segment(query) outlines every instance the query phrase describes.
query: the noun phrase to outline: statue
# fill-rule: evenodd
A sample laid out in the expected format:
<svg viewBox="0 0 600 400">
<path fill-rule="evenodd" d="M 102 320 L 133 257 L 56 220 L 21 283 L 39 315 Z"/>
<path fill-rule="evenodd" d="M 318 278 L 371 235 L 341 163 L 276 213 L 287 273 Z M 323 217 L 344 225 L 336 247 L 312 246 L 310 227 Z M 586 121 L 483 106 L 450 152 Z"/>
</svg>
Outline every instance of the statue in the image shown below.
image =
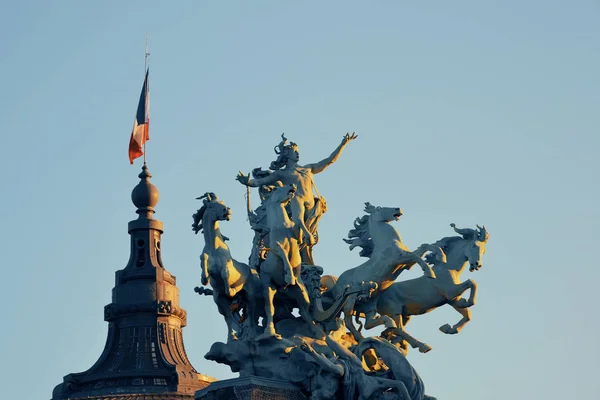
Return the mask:
<svg viewBox="0 0 600 400">
<path fill-rule="evenodd" d="M 269 234 L 269 242 L 271 246 L 264 262 L 261 266 L 260 276 L 264 291 L 266 321 L 264 332 L 260 339 L 277 336 L 273 320 L 275 312 L 273 303 L 276 292 L 281 289 L 285 289 L 287 293 L 293 297 L 300 311 L 301 316 L 309 326 L 314 324 L 309 314 L 308 307 L 310 303 L 309 296 L 300 277 L 301 267 L 301 260 L 297 238 L 299 227 L 289 219 L 285 206 L 295 197 L 296 189 L 296 184 L 290 184 L 273 189 L 266 202 L 267 226 Z"/>
<path fill-rule="evenodd" d="M 377 207 L 365 202 L 365 210 L 368 214 L 355 220 L 355 229 L 350 231 L 349 236 L 356 238 L 347 241 L 351 249 L 357 246 L 364 247 L 360 254 L 370 259 L 355 268 L 348 269 L 338 278 L 334 286 L 323 294 L 333 301 L 339 298 L 348 285 L 356 285 L 362 282 L 374 282 L 377 286 L 376 291 L 383 292 L 388 288 L 403 270 L 409 268 L 416 263 L 420 265 L 426 278 L 434 280 L 435 274 L 429 265 L 424 262 L 421 257 L 427 250 L 437 252 L 443 257 L 441 249 L 425 244 L 419 247 L 415 252 L 411 252 L 403 243 L 399 233 L 388 223 L 394 220 L 399 220 L 402 213 L 401 208 Z M 349 298 L 343 307 L 346 326 L 359 341 L 363 337 L 352 323 L 351 319 L 357 299 L 356 295 Z M 367 313 L 367 329 L 383 324 L 388 328 L 397 328 L 396 324 L 389 316 L 377 316 L 373 313 Z M 323 312 L 317 312 L 316 319 L 320 321 L 325 321 L 337 316 L 331 311 L 336 310 L 334 306 Z"/>
<path fill-rule="evenodd" d="M 446 334 L 457 334 L 471 318 L 470 308 L 476 303 L 477 286 L 471 279 L 460 282 L 460 275 L 468 264 L 471 271 L 479 270 L 489 235 L 485 227 L 474 229 L 460 229 L 451 224 L 458 235 L 423 244 L 413 251 L 408 248 L 392 223 L 403 215 L 399 207 L 379 207 L 365 202 L 365 215 L 356 219 L 345 241 L 351 250 L 360 248 L 359 255 L 367 259 L 361 264 L 345 270 L 340 276 L 326 275 L 327 266 L 315 265 L 311 250 L 318 239 L 317 225 L 327 206 L 314 185 L 313 175 L 321 172 L 336 161 L 347 144 L 358 137 L 354 133 L 345 135 L 340 145 L 328 158 L 318 163 L 300 166 L 296 143 L 288 143 L 284 135 L 275 150 L 278 156 L 267 172 L 257 167 L 252 172 L 252 178 L 240 172 L 236 179 L 248 188 L 247 214 L 254 236 L 248 265 L 233 259 L 218 221 L 230 221 L 231 211 L 213 192 L 200 197 L 204 206 L 194 214 L 193 230 L 204 234 L 205 245 L 200 258 L 202 270 L 201 283 L 213 289 L 195 287 L 197 293 L 212 296 L 227 325 L 227 341 L 213 344 L 205 358 L 227 365 L 242 377 L 254 376 L 282 381 L 295 386 L 313 400 L 343 399 L 348 400 L 436 400 L 425 394 L 424 383 L 407 359 L 409 345 L 425 354 L 432 348 L 408 334 L 405 327 L 411 316 L 423 314 L 448 303 L 464 317 L 455 325 L 444 324 L 439 329 Z M 415 265 L 421 268 L 423 275 L 415 279 L 401 280 L 401 273 Z M 257 187 L 261 203 L 255 210 L 250 206 L 249 187 Z M 378 335 L 366 337 L 366 331 L 382 325 L 385 329 Z M 468 299 L 460 297 L 470 288 Z"/>
<path fill-rule="evenodd" d="M 319 162 L 302 166 L 298 164 L 299 160 L 298 146 L 293 142 L 288 145 L 284 133 L 280 143 L 275 149 L 278 158 L 270 164 L 270 169 L 274 172 L 268 173 L 263 172 L 263 177 L 251 179 L 240 171 L 236 179 L 243 184 L 250 187 L 259 187 L 265 185 L 272 185 L 278 181 L 284 184 L 295 184 L 298 190 L 290 203 L 292 221 L 301 229 L 298 238 L 298 242 L 305 242 L 307 256 L 305 262 L 313 264 L 310 248 L 317 242 L 316 231 L 318 219 L 325 211 L 326 207 L 324 200 L 319 194 L 313 180 L 313 175 L 320 173 L 337 161 L 346 145 L 358 137 L 353 133 L 344 135 L 341 143 L 330 156 Z M 316 199 L 313 191 L 317 194 Z M 311 226 L 312 230 L 307 226 Z"/>
<path fill-rule="evenodd" d="M 387 340 L 381 337 L 371 337 L 364 340 L 355 348 L 354 352 L 357 356 L 364 355 L 371 349 L 376 356 L 370 359 L 376 361 L 366 366 L 371 374 L 386 376 L 387 378 L 402 382 L 408 394 L 407 398 L 413 400 L 417 399 L 430 400 L 437 400 L 433 397 L 426 395 L 423 382 L 419 375 L 406 358 L 405 354 L 399 349 Z"/>
<path fill-rule="evenodd" d="M 425 314 L 442 305 L 449 304 L 464 317 L 456 325 L 452 326 L 445 324 L 439 328 L 444 334 L 457 334 L 472 317 L 469 308 L 476 303 L 477 284 L 470 279 L 461 283 L 459 279 L 462 272 L 468 263 L 470 271 L 475 271 L 480 269 L 482 265 L 481 261 L 489 235 L 484 227 L 480 227 L 476 230 L 468 229 L 457 229 L 455 224 L 450 225 L 462 236 L 446 237 L 433 244 L 442 248 L 446 256 L 446 261 L 441 260 L 433 255 L 429 255 L 428 260 L 433 266 L 437 279 L 433 280 L 421 277 L 409 280 L 394 283 L 386 290 L 382 292 L 372 304 L 376 308 L 370 311 L 393 319 L 400 331 L 400 335 L 404 337 L 413 348 L 431 348 L 410 336 L 403 329 L 411 316 Z M 470 288 L 470 294 L 467 300 L 459 297 Z"/>
<path fill-rule="evenodd" d="M 201 281 L 204 286 L 210 284 L 213 288 L 212 295 L 220 313 L 226 321 L 228 333 L 228 340 L 238 340 L 235 331 L 241 331 L 240 326 L 235 323 L 231 310 L 234 300 L 244 300 L 251 324 L 257 325 L 259 315 L 258 311 L 261 287 L 257 273 L 249 268 L 249 266 L 232 258 L 229 248 L 225 242 L 227 238 L 220 233 L 219 221 L 230 220 L 231 210 L 213 193 L 207 193 L 196 199 L 203 199 L 203 205 L 193 216 L 192 228 L 195 233 L 202 232 L 204 236 L 205 246 L 200 258 L 202 274 Z M 197 289 L 197 293 L 202 293 L 202 289 Z"/>
<path fill-rule="evenodd" d="M 373 400 L 378 398 L 384 391 L 389 395 L 385 398 L 392 398 L 406 400 L 436 400 L 424 394 L 423 383 L 418 375 L 398 350 L 384 340 L 375 338 L 368 339 L 356 348 L 357 354 L 353 353 L 341 345 L 330 336 L 327 336 L 327 344 L 335 353 L 338 357 L 329 357 L 314 350 L 309 343 L 303 342 L 301 348 L 315 359 L 324 370 L 331 374 L 324 377 L 331 379 L 342 377 L 342 390 L 344 400 Z M 369 348 L 365 345 L 376 346 L 384 356 L 387 361 L 395 368 L 391 370 L 385 363 L 382 372 L 366 371 L 360 358 L 363 352 Z M 331 389 L 332 384 L 321 384 L 322 390 L 326 389 L 326 393 L 321 394 L 319 390 L 313 392 L 312 399 L 332 399 L 337 398 Z M 395 394 L 395 397 L 390 396 L 391 392 Z M 387 353 L 381 352 L 383 348 Z M 395 354 L 390 357 L 390 352 Z M 411 389 L 409 393 L 407 386 Z"/>
</svg>

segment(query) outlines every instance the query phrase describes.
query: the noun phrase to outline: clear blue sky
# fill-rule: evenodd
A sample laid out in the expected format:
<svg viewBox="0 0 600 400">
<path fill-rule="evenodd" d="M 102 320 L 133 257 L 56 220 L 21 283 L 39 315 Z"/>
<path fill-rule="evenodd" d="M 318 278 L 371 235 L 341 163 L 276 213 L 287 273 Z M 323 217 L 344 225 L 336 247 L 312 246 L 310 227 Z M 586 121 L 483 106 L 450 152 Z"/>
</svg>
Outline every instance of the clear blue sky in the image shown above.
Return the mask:
<svg viewBox="0 0 600 400">
<path fill-rule="evenodd" d="M 109 302 L 115 271 L 126 266 L 129 248 L 127 222 L 136 216 L 129 197 L 142 164 L 128 165 L 127 146 L 143 77 L 144 35 L 150 35 L 152 116 L 148 163 L 161 196 L 156 216 L 165 223 L 163 247 L 165 265 L 177 278 L 189 322 L 183 333 L 191 361 L 199 371 L 220 378 L 233 377 L 228 368 L 203 360 L 210 344 L 225 337 L 226 328 L 211 301 L 192 292 L 200 277 L 198 258 L 203 242 L 190 230 L 191 216 L 198 204 L 194 197 L 213 190 L 233 209 L 233 220 L 221 226 L 237 259 L 247 260 L 252 236 L 244 216 L 244 188 L 233 179 L 238 171 L 269 165 L 281 131 L 300 145 L 302 162 L 314 162 L 330 154 L 346 131 L 356 131 L 360 138 L 350 144 L 338 162 L 315 180 L 330 209 L 322 220 L 316 261 L 333 275 L 362 262 L 342 241 L 364 202 L 403 208 L 405 215 L 396 225 L 410 248 L 451 234 L 449 222 L 468 227 L 485 223 L 491 235 L 482 271 L 462 276 L 477 280 L 480 290 L 471 323 L 457 336 L 444 336 L 436 327 L 461 317 L 450 308 L 412 319 L 406 329 L 435 348 L 425 356 L 414 351 L 408 356 L 425 381 L 428 393 L 444 400 L 565 399 L 600 399 L 600 324 L 596 307 L 600 277 L 598 245 L 600 82 L 600 3 L 596 1 L 346 1 L 308 2 L 254 1 L 110 2 L 5 2 L 0 13 L 0 167 L 3 187 L 0 210 L 3 275 L 3 327 L 0 332 L 2 398 L 17 398 L 26 390 L 30 399 L 47 399 L 65 374 L 89 369 L 101 353 L 107 333 L 102 308 Z"/>
</svg>

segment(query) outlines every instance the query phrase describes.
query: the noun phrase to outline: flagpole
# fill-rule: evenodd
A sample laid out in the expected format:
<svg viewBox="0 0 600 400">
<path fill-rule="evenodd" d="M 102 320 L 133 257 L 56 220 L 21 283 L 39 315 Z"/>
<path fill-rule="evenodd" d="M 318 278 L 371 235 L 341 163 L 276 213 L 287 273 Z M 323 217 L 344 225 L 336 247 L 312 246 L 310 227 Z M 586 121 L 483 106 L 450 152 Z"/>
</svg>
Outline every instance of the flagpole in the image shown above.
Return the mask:
<svg viewBox="0 0 600 400">
<path fill-rule="evenodd" d="M 146 31 L 145 59 L 144 74 L 145 76 L 148 72 L 149 64 L 148 40 L 148 34 Z M 146 110 L 146 114 L 149 120 L 149 108 L 148 86 L 148 82 L 146 79 L 145 85 L 145 89 L 146 93 L 145 92 L 146 105 L 145 103 Z M 145 166 L 146 164 L 146 137 L 144 137 L 143 150 L 143 160 Z M 149 133 L 149 121 L 146 128 Z"/>
</svg>

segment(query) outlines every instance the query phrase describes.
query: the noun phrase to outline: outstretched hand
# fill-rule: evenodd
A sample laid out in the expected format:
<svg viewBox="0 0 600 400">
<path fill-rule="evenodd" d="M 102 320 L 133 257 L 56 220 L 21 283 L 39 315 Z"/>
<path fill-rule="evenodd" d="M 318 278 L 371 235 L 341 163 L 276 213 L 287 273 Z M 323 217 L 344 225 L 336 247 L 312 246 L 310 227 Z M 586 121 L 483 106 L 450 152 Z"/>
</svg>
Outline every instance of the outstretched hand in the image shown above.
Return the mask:
<svg viewBox="0 0 600 400">
<path fill-rule="evenodd" d="M 346 144 L 352 140 L 356 139 L 359 136 L 357 136 L 354 131 L 352 134 L 346 133 L 346 134 L 343 138 L 342 143 L 345 144 Z"/>
<path fill-rule="evenodd" d="M 239 171 L 238 175 L 236 176 L 236 180 L 237 180 L 243 184 L 246 185 L 248 185 L 250 177 L 249 175 L 244 175 L 243 172 Z"/>
</svg>

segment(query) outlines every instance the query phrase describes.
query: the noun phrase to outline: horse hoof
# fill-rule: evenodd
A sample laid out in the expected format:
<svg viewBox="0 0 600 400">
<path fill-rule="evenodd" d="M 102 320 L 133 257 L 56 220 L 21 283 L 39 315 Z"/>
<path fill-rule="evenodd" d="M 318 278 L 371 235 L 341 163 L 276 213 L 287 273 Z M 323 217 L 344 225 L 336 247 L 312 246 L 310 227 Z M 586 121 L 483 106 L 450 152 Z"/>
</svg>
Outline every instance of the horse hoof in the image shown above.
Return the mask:
<svg viewBox="0 0 600 400">
<path fill-rule="evenodd" d="M 454 329 L 448 324 L 444 324 L 444 325 L 439 327 L 439 330 L 444 333 L 447 334 L 455 334 L 457 333 L 455 329 Z"/>
<path fill-rule="evenodd" d="M 467 308 L 473 305 L 469 303 L 466 299 L 460 298 L 462 299 L 457 300 L 455 304 L 456 307 L 461 308 Z"/>
<path fill-rule="evenodd" d="M 432 347 L 424 343 L 420 345 L 419 346 L 419 352 L 424 353 L 426 353 L 432 350 Z"/>
</svg>

